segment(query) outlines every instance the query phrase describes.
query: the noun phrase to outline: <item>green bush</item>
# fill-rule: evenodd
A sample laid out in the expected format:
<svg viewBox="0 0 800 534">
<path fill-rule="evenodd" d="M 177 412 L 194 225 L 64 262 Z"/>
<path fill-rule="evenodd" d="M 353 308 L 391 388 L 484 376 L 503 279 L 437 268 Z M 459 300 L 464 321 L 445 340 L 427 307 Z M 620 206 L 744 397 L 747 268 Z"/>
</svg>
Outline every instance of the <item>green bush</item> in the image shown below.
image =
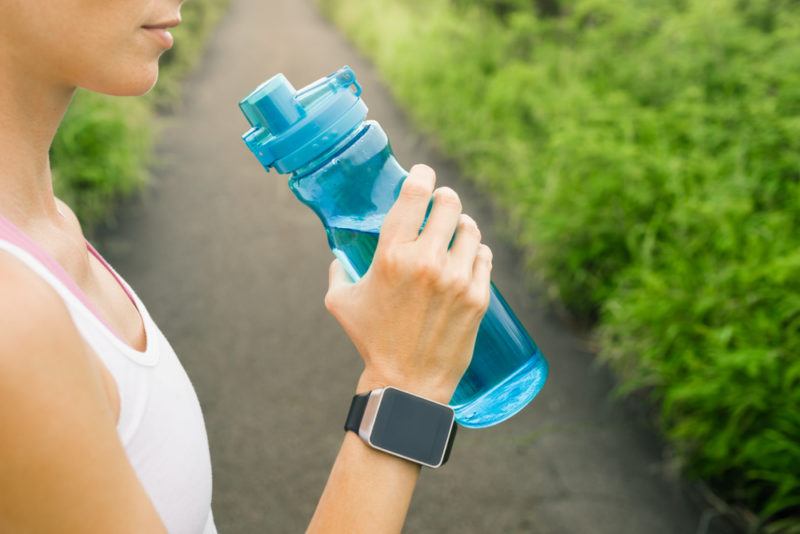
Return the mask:
<svg viewBox="0 0 800 534">
<path fill-rule="evenodd" d="M 431 132 L 508 214 L 508 231 L 524 249 L 529 267 L 573 313 L 597 321 L 602 355 L 618 369 L 623 390 L 645 389 L 661 407 L 661 424 L 689 475 L 704 477 L 727 501 L 756 511 L 760 525 L 771 531 L 800 531 L 800 231 L 800 3 L 789 0 L 575 0 L 571 1 L 473 0 L 319 0 L 322 7 L 376 63 L 396 95 L 422 129 Z"/>
<path fill-rule="evenodd" d="M 51 159 L 55 193 L 71 207 L 82 221 L 90 225 L 104 219 L 110 212 L 116 200 L 141 188 L 148 180 L 147 170 L 152 140 L 150 128 L 150 109 L 143 99 L 109 97 L 86 91 L 79 91 L 75 96 L 51 148 Z"/>
<path fill-rule="evenodd" d="M 174 30 L 175 45 L 161 57 L 159 80 L 153 90 L 144 97 L 136 98 L 110 97 L 82 90 L 77 92 L 52 145 L 50 154 L 53 171 L 55 193 L 73 208 L 88 233 L 92 227 L 110 218 L 118 200 L 145 187 L 149 176 L 148 169 L 153 139 L 153 111 L 171 107 L 178 101 L 180 81 L 199 56 L 206 37 L 227 6 L 230 0 L 193 0 L 182 7 L 182 24 Z"/>
</svg>

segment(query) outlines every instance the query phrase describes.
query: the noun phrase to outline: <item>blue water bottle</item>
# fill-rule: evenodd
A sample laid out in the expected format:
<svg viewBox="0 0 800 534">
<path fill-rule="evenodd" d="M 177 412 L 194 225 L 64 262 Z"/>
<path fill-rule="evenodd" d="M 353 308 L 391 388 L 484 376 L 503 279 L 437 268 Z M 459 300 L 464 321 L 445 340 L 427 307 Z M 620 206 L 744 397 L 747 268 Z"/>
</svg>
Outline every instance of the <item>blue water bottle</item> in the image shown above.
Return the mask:
<svg viewBox="0 0 800 534">
<path fill-rule="evenodd" d="M 383 219 L 397 197 L 402 183 L 408 173 L 396 161 L 385 133 L 376 121 L 366 120 L 367 108 L 361 98 L 361 89 L 352 70 L 346 67 L 297 91 L 282 74 L 276 75 L 258 87 L 238 104 L 252 128 L 243 135 L 244 142 L 266 169 L 275 168 L 278 172 L 291 175 L 289 186 L 297 198 L 317 213 L 325 228 L 331 249 L 354 281 L 364 275 L 372 260 Z M 492 283 L 489 307 L 479 327 L 473 357 L 450 402 L 460 425 L 477 428 L 486 427 L 506 420 L 527 405 L 541 389 L 548 375 L 547 362 L 499 292 Z"/>
</svg>

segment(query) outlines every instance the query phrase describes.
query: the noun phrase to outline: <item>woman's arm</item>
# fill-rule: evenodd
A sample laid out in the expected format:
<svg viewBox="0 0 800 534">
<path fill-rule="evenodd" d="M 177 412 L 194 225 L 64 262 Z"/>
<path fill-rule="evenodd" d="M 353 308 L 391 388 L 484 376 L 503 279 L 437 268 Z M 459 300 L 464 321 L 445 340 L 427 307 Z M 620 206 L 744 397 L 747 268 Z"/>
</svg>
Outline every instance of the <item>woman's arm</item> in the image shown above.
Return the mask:
<svg viewBox="0 0 800 534">
<path fill-rule="evenodd" d="M 361 393 L 385 386 L 393 386 L 442 403 L 448 402 L 471 359 L 479 325 L 489 303 L 491 250 L 480 242 L 480 233 L 473 219 L 461 213 L 461 203 L 456 193 L 447 187 L 434 190 L 435 176 L 429 167 L 415 166 L 404 182 L 398 199 L 385 218 L 372 264 L 367 272 L 356 284 L 352 283 L 337 260 L 331 264 L 329 286 L 325 299 L 326 306 L 342 326 L 362 356 L 365 366 L 356 392 Z M 347 432 L 309 528 L 309 532 L 400 532 L 419 473 L 418 465 L 369 448 L 355 433 Z M 432 195 L 434 204 L 424 229 L 419 231 Z M 455 231 L 452 247 L 447 248 Z"/>
<path fill-rule="evenodd" d="M 347 533 L 371 533 L 400 532 L 402 527 L 419 473 L 419 467 L 402 459 L 385 454 L 370 448 L 354 433 L 347 431 L 319 504 L 308 531 L 324 533 L 340 532 Z"/>
<path fill-rule="evenodd" d="M 114 416 L 97 361 L 78 333 L 64 303 L 52 288 L 17 260 L 0 251 L 0 409 L 0 532 L 153 533 L 166 532 L 157 513 L 128 461 L 117 434 Z"/>
</svg>

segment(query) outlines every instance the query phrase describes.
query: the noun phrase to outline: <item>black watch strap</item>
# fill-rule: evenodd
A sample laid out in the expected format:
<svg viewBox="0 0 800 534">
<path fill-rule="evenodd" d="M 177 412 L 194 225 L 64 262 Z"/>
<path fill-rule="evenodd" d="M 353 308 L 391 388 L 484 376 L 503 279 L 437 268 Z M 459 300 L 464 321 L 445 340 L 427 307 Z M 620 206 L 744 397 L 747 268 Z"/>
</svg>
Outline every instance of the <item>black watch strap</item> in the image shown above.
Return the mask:
<svg viewBox="0 0 800 534">
<path fill-rule="evenodd" d="M 358 434 L 360 425 L 370 394 L 370 392 L 362 394 L 358 394 L 353 397 L 344 427 L 345 431 L 352 431 Z"/>
<path fill-rule="evenodd" d="M 456 433 L 458 428 L 458 424 L 454 421 L 453 422 L 451 432 L 445 451 L 443 458 L 442 464 L 444 465 L 448 460 L 452 449 Z"/>
</svg>

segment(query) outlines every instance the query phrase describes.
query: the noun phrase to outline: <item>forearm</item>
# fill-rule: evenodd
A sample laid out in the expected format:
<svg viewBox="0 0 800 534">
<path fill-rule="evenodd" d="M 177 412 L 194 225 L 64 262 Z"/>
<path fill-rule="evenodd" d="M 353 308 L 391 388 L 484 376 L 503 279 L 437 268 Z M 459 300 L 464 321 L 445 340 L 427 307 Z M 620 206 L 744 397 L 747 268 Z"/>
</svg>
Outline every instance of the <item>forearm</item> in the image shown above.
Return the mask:
<svg viewBox="0 0 800 534">
<path fill-rule="evenodd" d="M 419 465 L 369 447 L 355 432 L 346 432 L 343 442 L 314 515 L 309 526 L 308 532 L 384 533 L 401 532 L 420 471 Z M 455 384 L 409 384 L 397 378 L 388 381 L 366 371 L 360 377 L 356 391 L 362 393 L 391 384 L 402 389 L 441 403 L 446 403 L 452 396 Z"/>
<path fill-rule="evenodd" d="M 309 533 L 324 532 L 345 532 L 349 533 L 370 532 L 400 532 L 402 527 L 419 474 L 420 466 L 370 448 L 354 432 L 347 432 L 316 510 L 308 529 Z"/>
</svg>

